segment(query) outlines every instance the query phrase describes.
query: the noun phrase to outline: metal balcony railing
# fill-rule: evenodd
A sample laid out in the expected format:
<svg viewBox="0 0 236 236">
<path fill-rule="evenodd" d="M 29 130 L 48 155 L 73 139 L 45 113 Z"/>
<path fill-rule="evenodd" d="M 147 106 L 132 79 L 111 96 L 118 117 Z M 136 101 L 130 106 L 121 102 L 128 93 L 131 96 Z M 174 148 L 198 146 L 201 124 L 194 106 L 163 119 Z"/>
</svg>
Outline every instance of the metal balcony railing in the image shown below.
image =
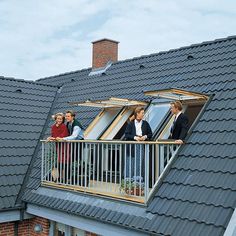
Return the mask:
<svg viewBox="0 0 236 236">
<path fill-rule="evenodd" d="M 87 140 L 64 142 L 54 142 L 42 140 L 42 156 L 41 179 L 43 185 L 64 188 L 81 191 L 93 194 L 103 195 L 137 202 L 146 203 L 157 182 L 160 175 L 169 161 L 175 154 L 179 145 L 171 141 L 163 142 L 138 142 L 114 140 L 110 141 Z"/>
</svg>

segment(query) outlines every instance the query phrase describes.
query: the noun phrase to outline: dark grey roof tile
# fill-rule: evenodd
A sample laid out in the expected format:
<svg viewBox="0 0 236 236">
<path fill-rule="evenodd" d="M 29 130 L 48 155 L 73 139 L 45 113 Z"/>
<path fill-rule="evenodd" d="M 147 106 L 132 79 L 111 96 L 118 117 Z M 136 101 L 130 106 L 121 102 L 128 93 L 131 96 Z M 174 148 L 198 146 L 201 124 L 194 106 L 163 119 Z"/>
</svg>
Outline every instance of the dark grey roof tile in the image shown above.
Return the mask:
<svg viewBox="0 0 236 236">
<path fill-rule="evenodd" d="M 230 158 L 210 157 L 206 157 L 200 156 L 202 157 L 194 156 L 180 156 L 178 157 L 179 161 L 174 164 L 174 167 L 178 169 L 193 170 L 205 171 L 212 172 L 220 172 L 225 173 L 236 174 L 236 165 L 235 160 L 234 158 Z"/>
<path fill-rule="evenodd" d="M 235 192 L 232 191 L 228 189 L 229 190 L 225 190 L 218 188 L 218 189 L 211 187 L 211 188 L 203 186 L 196 186 L 177 184 L 163 183 L 160 189 L 157 193 L 157 197 L 159 196 L 163 198 L 180 200 L 184 201 L 200 203 L 209 205 L 220 206 L 227 208 L 234 206 L 235 202 Z M 152 202 L 153 205 L 156 202 Z"/>
<path fill-rule="evenodd" d="M 200 223 L 212 224 L 218 226 L 223 226 L 227 224 L 228 220 L 227 216 L 232 214 L 233 210 L 232 208 L 228 208 L 218 207 L 211 205 L 202 204 L 186 202 L 186 201 L 175 200 L 171 200 L 164 198 L 157 197 L 155 203 L 151 204 L 150 205 L 148 210 L 152 213 L 155 214 L 165 215 L 175 217 L 179 217 L 183 219 L 187 219 L 191 221 L 196 221 Z"/>
<path fill-rule="evenodd" d="M 144 230 L 164 235 L 222 235 L 227 225 L 227 221 L 231 215 L 235 204 L 236 195 L 235 166 L 232 161 L 235 156 L 235 136 L 233 127 L 235 122 L 234 112 L 235 108 L 236 70 L 236 37 L 232 37 L 174 50 L 140 57 L 114 63 L 109 69 L 106 76 L 88 76 L 91 68 L 40 80 L 40 83 L 65 84 L 55 104 L 53 112 L 63 111 L 69 108 L 68 101 L 82 101 L 88 99 L 103 99 L 113 96 L 137 99 L 148 99 L 143 94 L 143 90 L 163 89 L 174 87 L 215 95 L 198 123 L 194 128 L 192 134 L 169 172 L 161 186 L 157 191 L 148 208 L 152 206 L 155 212 L 150 219 L 146 215 L 144 219 L 133 215 L 121 214 L 119 218 L 113 214 L 112 210 L 118 212 L 118 209 L 108 210 L 103 206 L 96 208 L 80 203 L 77 208 L 64 204 L 68 199 L 56 206 L 59 210 L 63 205 L 77 214 L 93 215 L 96 219 L 110 222 L 134 228 L 140 227 Z M 78 113 L 78 117 L 86 128 L 99 111 L 88 108 L 73 107 Z M 40 158 L 39 154 L 29 182 L 30 188 L 37 189 L 40 182 Z M 40 87 L 35 91 L 34 96 L 39 96 L 39 101 L 48 102 L 41 99 L 48 88 Z M 45 204 L 46 198 L 39 197 L 34 200 L 39 204 Z M 10 104 L 9 108 L 2 106 L 9 111 L 21 109 Z M 32 106 L 31 112 L 35 115 L 39 111 Z M 187 59 L 187 55 L 193 55 L 192 61 Z M 33 201 L 30 197 L 25 196 L 26 201 Z M 216 216 L 221 209 L 223 213 L 217 218 Z M 23 107 L 20 111 L 26 112 L 28 108 Z M 47 113 L 40 105 L 41 113 Z M 144 65 L 145 69 L 139 69 L 140 64 Z M 28 90 L 23 92 L 29 94 L 34 92 Z M 49 134 L 50 130 L 46 130 L 45 137 Z M 12 89 L 4 85 L 8 92 Z M 49 208 L 53 202 L 48 202 Z M 34 132 L 38 132 L 33 125 Z M 51 122 L 47 124 L 49 128 Z M 50 99 L 54 96 L 49 95 Z M 14 85 L 13 89 L 18 87 Z"/>
<path fill-rule="evenodd" d="M 234 145 L 223 144 L 223 145 L 210 144 L 204 145 L 206 144 L 200 144 L 196 143 L 195 145 L 194 143 L 194 150 L 192 144 L 187 144 L 184 148 L 184 155 L 203 156 L 201 155 L 208 157 L 215 156 L 215 157 L 219 156 L 223 158 L 226 157 L 232 158 L 235 157 L 235 149 Z"/>
<path fill-rule="evenodd" d="M 234 131 L 234 127 L 231 126 L 232 130 L 230 131 L 222 131 L 214 130 L 214 132 L 208 131 L 209 132 L 205 131 L 207 130 L 199 132 L 196 130 L 191 136 L 188 140 L 188 143 L 196 144 L 194 143 L 205 144 L 236 144 L 236 131 Z M 225 122 L 227 122 L 226 120 Z"/>
<path fill-rule="evenodd" d="M 180 170 L 173 168 L 165 179 L 164 181 L 169 183 L 173 183 L 187 185 L 194 185 L 201 186 L 218 188 L 225 189 L 231 189 L 232 191 L 236 191 L 236 183 L 234 180 L 235 176 L 234 174 L 226 173 L 214 172 L 210 172 L 195 170 L 184 170 L 182 169 Z"/>
<path fill-rule="evenodd" d="M 0 80 L 0 97 L 1 101 L 0 106 L 1 115 L 0 117 L 1 121 L 0 126 L 0 145 L 1 149 L 0 160 L 0 179 L 1 177 L 0 187 L 4 188 L 4 194 L 8 195 L 10 199 L 14 199 L 14 201 L 4 202 L 8 205 L 0 204 L 0 209 L 14 207 L 15 201 L 22 184 L 37 143 L 49 112 L 51 105 L 56 93 L 57 88 L 49 85 L 45 85 L 29 81 L 18 80 L 1 77 Z M 6 180 L 8 183 L 8 187 L 6 190 Z"/>
</svg>

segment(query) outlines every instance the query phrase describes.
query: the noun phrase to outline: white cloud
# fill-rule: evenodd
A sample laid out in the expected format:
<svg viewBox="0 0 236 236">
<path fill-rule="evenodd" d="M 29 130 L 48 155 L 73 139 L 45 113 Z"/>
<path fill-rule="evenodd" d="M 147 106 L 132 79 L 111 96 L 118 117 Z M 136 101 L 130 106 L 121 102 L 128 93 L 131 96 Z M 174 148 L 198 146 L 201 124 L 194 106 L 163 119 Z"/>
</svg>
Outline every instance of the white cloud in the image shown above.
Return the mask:
<svg viewBox="0 0 236 236">
<path fill-rule="evenodd" d="M 106 37 L 121 41 L 119 52 L 121 59 L 147 54 L 213 39 L 233 35 L 236 27 L 236 2 L 232 0 L 198 0 L 194 1 L 182 0 L 149 0 L 145 1 L 137 0 L 130 1 L 120 0 L 113 0 L 109 1 L 101 0 L 92 1 L 86 0 L 43 0 L 39 1 L 21 0 L 1 0 L 0 5 L 0 75 L 29 79 L 33 79 L 88 67 L 91 65 L 91 41 Z"/>
</svg>

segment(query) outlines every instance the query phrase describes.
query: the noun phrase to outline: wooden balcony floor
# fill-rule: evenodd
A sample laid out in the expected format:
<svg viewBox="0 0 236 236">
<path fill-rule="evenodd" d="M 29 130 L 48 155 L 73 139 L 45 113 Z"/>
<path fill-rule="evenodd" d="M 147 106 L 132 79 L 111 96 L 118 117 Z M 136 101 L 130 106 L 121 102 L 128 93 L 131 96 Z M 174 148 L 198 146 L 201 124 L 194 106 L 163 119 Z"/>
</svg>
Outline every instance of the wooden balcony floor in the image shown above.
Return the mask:
<svg viewBox="0 0 236 236">
<path fill-rule="evenodd" d="M 144 203 L 144 197 L 142 196 L 138 196 L 130 195 L 124 192 L 120 191 L 120 185 L 118 184 L 113 183 L 90 180 L 90 182 L 89 187 L 85 187 L 77 185 L 64 184 L 47 181 L 42 181 L 42 186 L 57 188 L 67 190 L 65 189 L 72 190 L 87 193 L 92 194 L 119 199 L 138 203 Z"/>
</svg>

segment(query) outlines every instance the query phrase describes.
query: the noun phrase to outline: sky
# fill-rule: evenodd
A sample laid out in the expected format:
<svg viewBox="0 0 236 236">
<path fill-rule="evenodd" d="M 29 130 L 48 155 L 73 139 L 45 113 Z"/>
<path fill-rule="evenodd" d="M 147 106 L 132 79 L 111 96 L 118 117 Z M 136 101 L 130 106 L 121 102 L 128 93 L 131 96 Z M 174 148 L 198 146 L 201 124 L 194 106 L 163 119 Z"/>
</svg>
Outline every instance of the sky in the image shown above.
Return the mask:
<svg viewBox="0 0 236 236">
<path fill-rule="evenodd" d="M 0 0 L 0 76 L 11 77 L 29 80 L 35 80 L 41 78 L 90 67 L 92 63 L 92 41 L 104 38 L 108 38 L 119 41 L 119 60 L 131 58 L 158 52 L 224 37 L 236 35 L 236 0 L 230 0 L 115 0 Z"/>
</svg>

